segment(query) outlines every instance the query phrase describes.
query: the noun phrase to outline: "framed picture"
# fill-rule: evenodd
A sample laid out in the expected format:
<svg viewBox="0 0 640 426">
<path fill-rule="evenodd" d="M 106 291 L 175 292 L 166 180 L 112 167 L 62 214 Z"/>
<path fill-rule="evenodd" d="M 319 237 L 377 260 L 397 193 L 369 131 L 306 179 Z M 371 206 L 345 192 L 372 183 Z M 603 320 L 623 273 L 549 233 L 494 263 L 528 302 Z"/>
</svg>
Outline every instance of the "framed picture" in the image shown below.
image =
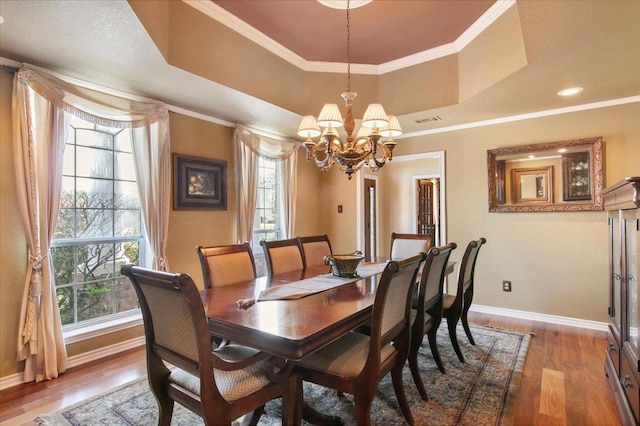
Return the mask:
<svg viewBox="0 0 640 426">
<path fill-rule="evenodd" d="M 217 210 L 227 210 L 227 163 L 223 160 L 216 160 L 173 153 L 174 186 L 173 197 L 174 210 L 212 209 Z"/>
</svg>

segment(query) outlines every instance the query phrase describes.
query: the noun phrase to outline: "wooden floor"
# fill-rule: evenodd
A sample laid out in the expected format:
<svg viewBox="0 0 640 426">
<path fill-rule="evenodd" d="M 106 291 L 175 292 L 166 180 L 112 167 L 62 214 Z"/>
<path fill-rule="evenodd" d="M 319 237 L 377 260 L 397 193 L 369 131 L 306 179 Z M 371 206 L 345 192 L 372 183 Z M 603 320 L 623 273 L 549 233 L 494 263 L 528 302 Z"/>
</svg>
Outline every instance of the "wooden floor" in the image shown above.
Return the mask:
<svg viewBox="0 0 640 426">
<path fill-rule="evenodd" d="M 522 384 L 517 400 L 515 425 L 553 425 L 616 426 L 621 424 L 611 391 L 605 377 L 603 368 L 605 348 L 607 344 L 606 333 L 527 320 L 513 319 L 506 317 L 472 313 L 469 320 L 476 324 L 533 334 L 524 368 Z M 123 384 L 146 374 L 144 350 L 139 348 L 71 369 L 53 381 L 20 385 L 0 392 L 0 422 L 3 426 L 16 425 L 32 425 L 34 417 L 38 414 L 55 411 L 74 403 Z"/>
</svg>

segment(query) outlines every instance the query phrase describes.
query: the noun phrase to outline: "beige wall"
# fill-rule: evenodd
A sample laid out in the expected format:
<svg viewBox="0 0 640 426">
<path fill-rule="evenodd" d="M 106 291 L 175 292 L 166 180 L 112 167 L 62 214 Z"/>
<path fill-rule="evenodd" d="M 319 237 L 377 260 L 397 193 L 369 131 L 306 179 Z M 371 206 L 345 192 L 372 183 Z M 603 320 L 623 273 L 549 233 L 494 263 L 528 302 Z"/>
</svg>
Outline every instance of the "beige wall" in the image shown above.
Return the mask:
<svg viewBox="0 0 640 426">
<path fill-rule="evenodd" d="M 515 145 L 598 136 L 602 136 L 605 143 L 605 185 L 611 185 L 626 176 L 640 175 L 640 103 L 626 105 L 412 138 L 398 141 L 397 155 L 442 150 L 446 152 L 447 239 L 460 245 L 452 257 L 459 260 L 468 241 L 484 236 L 488 242 L 478 257 L 475 303 L 490 306 L 598 321 L 606 321 L 608 304 L 607 285 L 608 266 L 606 212 L 514 213 L 488 213 L 486 150 Z M 389 235 L 407 213 L 412 206 L 406 202 L 397 204 L 389 202 L 385 208 L 391 213 L 386 220 L 390 227 L 381 231 Z M 383 192 L 388 193 L 411 185 L 411 176 L 406 176 L 401 181 L 387 176 L 395 172 L 391 166 L 382 170 Z M 501 280 L 511 280 L 514 284 L 512 293 L 501 292 Z"/>
<path fill-rule="evenodd" d="M 167 255 L 171 271 L 189 273 L 199 287 L 203 287 L 201 270 L 195 247 L 199 244 L 206 245 L 214 245 L 234 243 L 237 238 L 235 222 L 236 212 L 235 182 L 233 172 L 235 168 L 233 156 L 233 129 L 179 114 L 171 113 L 170 120 L 171 154 L 175 153 L 227 161 L 227 210 L 171 210 L 169 222 L 169 235 L 167 245 Z"/>
<path fill-rule="evenodd" d="M 15 208 L 16 193 L 15 188 L 15 176 L 13 164 L 11 113 L 12 74 L 8 73 L 4 68 L 0 68 L 0 272 L 0 378 L 22 370 L 22 363 L 15 362 L 17 343 L 17 330 L 19 321 L 20 309 L 25 277 L 26 259 L 25 249 L 26 245 L 26 239 L 21 219 Z"/>
</svg>

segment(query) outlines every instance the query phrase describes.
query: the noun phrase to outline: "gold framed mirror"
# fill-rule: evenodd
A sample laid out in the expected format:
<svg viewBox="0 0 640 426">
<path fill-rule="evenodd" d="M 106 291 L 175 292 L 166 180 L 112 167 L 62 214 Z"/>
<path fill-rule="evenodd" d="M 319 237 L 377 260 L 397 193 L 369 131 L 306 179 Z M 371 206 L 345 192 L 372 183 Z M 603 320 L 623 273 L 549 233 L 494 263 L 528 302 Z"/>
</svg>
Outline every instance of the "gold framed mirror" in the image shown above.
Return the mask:
<svg viewBox="0 0 640 426">
<path fill-rule="evenodd" d="M 512 200 L 513 204 L 547 204 L 553 202 L 553 196 L 554 168 L 551 164 L 550 166 L 534 168 L 525 168 L 511 169 Z"/>
<path fill-rule="evenodd" d="M 603 144 L 602 137 L 589 138 L 498 148 L 487 151 L 489 212 L 579 211 L 603 210 L 602 193 L 604 186 L 603 155 Z"/>
</svg>

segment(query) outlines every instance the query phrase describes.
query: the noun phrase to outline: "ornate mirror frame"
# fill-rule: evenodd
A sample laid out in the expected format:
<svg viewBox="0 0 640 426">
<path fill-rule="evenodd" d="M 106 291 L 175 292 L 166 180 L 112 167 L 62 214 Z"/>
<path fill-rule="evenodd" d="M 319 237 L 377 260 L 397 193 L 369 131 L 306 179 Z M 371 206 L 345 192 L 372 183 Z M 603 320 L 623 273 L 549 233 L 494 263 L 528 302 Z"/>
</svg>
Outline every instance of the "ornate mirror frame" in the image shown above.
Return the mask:
<svg viewBox="0 0 640 426">
<path fill-rule="evenodd" d="M 573 211 L 594 211 L 603 210 L 602 191 L 604 187 L 604 175 L 603 144 L 602 137 L 587 138 L 492 149 L 487 151 L 488 183 L 488 196 L 489 212 L 550 212 Z M 562 179 L 556 180 L 562 184 L 562 190 L 551 192 L 556 194 L 556 199 L 542 203 L 510 203 L 510 197 L 506 197 L 506 189 L 514 185 L 505 169 L 505 162 L 509 160 L 522 161 L 530 156 L 545 158 L 556 157 L 562 165 Z M 574 158 L 576 153 L 583 153 L 583 159 L 580 166 L 589 171 L 584 178 L 588 188 L 588 195 L 569 197 L 569 186 L 572 178 L 568 158 Z"/>
<path fill-rule="evenodd" d="M 511 182 L 512 190 L 511 195 L 513 204 L 547 204 L 553 201 L 554 174 L 552 165 L 546 167 L 511 169 Z M 532 177 L 536 178 L 534 191 L 536 194 L 532 197 L 525 196 L 524 191 L 523 178 Z"/>
</svg>

